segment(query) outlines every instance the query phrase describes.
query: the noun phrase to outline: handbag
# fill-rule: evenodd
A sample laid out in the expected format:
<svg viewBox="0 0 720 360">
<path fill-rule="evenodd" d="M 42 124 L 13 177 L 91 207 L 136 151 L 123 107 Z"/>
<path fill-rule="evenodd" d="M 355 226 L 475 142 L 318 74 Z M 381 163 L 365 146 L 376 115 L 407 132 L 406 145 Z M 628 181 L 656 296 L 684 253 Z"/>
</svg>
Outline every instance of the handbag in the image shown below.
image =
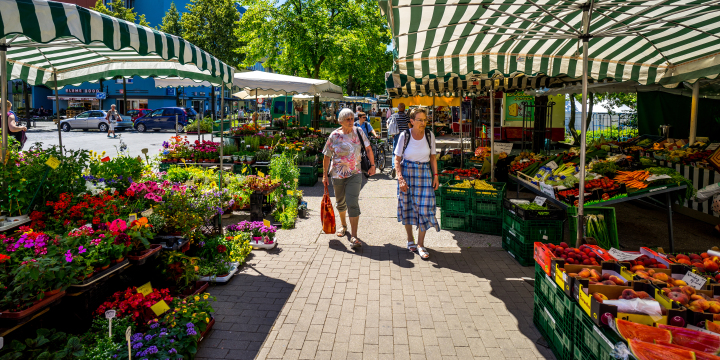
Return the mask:
<svg viewBox="0 0 720 360">
<path fill-rule="evenodd" d="M 358 137 L 360 142 L 361 148 L 361 168 L 364 173 L 368 172 L 370 168 L 370 162 L 366 151 L 364 146 L 364 142 L 360 132 L 361 130 L 358 128 L 356 128 L 357 134 Z"/>
<path fill-rule="evenodd" d="M 326 183 L 324 186 L 324 194 L 321 203 L 321 220 L 324 233 L 329 234 L 335 233 L 336 229 L 335 216 L 331 200 L 329 194 L 329 189 Z"/>
</svg>

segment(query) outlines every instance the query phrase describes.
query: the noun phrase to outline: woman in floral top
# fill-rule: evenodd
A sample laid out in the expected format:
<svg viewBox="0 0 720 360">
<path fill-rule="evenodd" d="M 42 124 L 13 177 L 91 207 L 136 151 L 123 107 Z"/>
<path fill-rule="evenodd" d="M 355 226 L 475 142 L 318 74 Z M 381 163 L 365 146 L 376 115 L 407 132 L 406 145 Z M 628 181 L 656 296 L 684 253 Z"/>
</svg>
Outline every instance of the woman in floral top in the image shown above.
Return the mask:
<svg viewBox="0 0 720 360">
<path fill-rule="evenodd" d="M 328 173 L 331 169 L 336 201 L 336 206 L 339 212 L 342 225 L 336 234 L 339 238 L 345 236 L 347 231 L 346 210 L 349 214 L 351 227 L 351 242 L 353 247 L 360 246 L 361 242 L 357 237 L 357 231 L 360 213 L 359 202 L 359 195 L 362 184 L 361 147 L 365 147 L 371 166 L 368 172 L 369 177 L 375 174 L 374 156 L 368 139 L 362 130 L 354 126 L 354 113 L 349 109 L 343 109 L 338 116 L 338 122 L 342 127 L 332 132 L 329 137 L 323 150 L 324 160 L 323 185 L 329 185 Z"/>
</svg>

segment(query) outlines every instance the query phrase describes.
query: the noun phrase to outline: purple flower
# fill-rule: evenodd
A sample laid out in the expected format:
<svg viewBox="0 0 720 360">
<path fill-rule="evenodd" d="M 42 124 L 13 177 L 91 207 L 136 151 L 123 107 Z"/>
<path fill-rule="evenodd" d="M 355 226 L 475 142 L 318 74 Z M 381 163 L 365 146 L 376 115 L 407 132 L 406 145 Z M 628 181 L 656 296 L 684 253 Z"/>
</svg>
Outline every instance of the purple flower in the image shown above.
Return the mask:
<svg viewBox="0 0 720 360">
<path fill-rule="evenodd" d="M 78 253 L 81 254 L 86 252 L 88 250 L 86 249 L 82 246 L 80 246 L 78 250 L 79 250 Z"/>
<path fill-rule="evenodd" d="M 147 341 L 149 341 L 154 337 L 151 335 L 147 335 L 143 338 Z"/>
<path fill-rule="evenodd" d="M 150 325 L 151 330 L 152 329 L 156 329 L 155 328 L 159 327 L 159 323 L 154 323 Z"/>
<path fill-rule="evenodd" d="M 187 331 L 187 335 L 192 336 L 197 335 L 196 330 L 195 332 L 194 328 L 188 328 Z"/>
<path fill-rule="evenodd" d="M 176 341 L 174 339 L 170 339 L 170 343 L 174 343 Z"/>
<path fill-rule="evenodd" d="M 158 352 L 158 348 L 157 347 L 153 345 L 154 346 L 150 346 L 146 351 L 147 356 L 148 355 L 150 354 L 154 354 Z"/>
<path fill-rule="evenodd" d="M 139 342 L 132 346 L 134 348 L 132 349 L 137 349 L 142 348 L 143 344 L 144 343 Z M 138 356 L 140 356 L 139 354 Z"/>
<path fill-rule="evenodd" d="M 177 350 L 174 348 L 170 348 L 172 349 L 168 350 L 168 353 L 173 354 L 173 353 L 177 353 Z"/>
<path fill-rule="evenodd" d="M 134 342 L 136 342 L 142 340 L 142 338 L 143 338 L 141 333 L 138 333 L 134 334 L 132 338 L 130 339 Z"/>
<path fill-rule="evenodd" d="M 68 250 L 65 254 L 65 261 L 69 263 L 73 261 L 73 257 L 70 250 Z"/>
<path fill-rule="evenodd" d="M 194 324 L 190 322 L 189 321 L 186 325 L 187 328 L 194 328 Z"/>
</svg>

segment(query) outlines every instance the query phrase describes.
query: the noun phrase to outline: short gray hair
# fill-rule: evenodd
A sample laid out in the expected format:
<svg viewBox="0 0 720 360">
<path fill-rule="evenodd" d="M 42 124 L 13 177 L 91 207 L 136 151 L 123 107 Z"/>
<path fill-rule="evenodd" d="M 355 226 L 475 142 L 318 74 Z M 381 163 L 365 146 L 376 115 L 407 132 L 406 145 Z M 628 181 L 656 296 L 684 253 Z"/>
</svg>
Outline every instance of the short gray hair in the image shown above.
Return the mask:
<svg viewBox="0 0 720 360">
<path fill-rule="evenodd" d="M 353 120 L 355 115 L 354 113 L 351 109 L 347 108 L 345 108 L 341 110 L 338 116 L 338 120 L 339 122 L 344 121 L 348 118 L 353 118 Z"/>
</svg>

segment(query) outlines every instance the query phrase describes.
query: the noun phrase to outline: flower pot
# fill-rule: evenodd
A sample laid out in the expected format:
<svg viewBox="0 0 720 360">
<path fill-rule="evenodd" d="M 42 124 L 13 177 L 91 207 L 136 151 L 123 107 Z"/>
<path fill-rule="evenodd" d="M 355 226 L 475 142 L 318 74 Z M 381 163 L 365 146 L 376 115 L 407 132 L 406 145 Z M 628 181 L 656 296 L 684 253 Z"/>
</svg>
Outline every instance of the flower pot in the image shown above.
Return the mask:
<svg viewBox="0 0 720 360">
<path fill-rule="evenodd" d="M 273 243 L 275 241 L 271 239 L 270 238 L 269 236 L 265 236 L 264 239 L 263 238 L 265 244 L 269 244 L 268 245 Z"/>
<path fill-rule="evenodd" d="M 59 288 L 54 290 L 48 291 L 47 291 L 44 293 L 46 298 L 47 297 L 52 296 L 59 293 L 61 290 L 61 288 Z"/>
<path fill-rule="evenodd" d="M 145 250 L 133 255 L 128 255 L 127 257 L 130 262 L 137 265 L 143 265 L 151 256 L 158 255 L 162 249 L 162 245 L 158 244 L 152 244 L 149 249 Z"/>
<path fill-rule="evenodd" d="M 107 265 L 94 268 L 96 269 L 96 272 L 100 272 L 105 270 L 109 268 L 110 266 L 110 264 L 107 264 Z"/>
<path fill-rule="evenodd" d="M 121 256 L 120 258 L 113 260 L 112 259 L 112 264 L 116 264 L 122 262 L 124 260 L 124 256 Z"/>
<path fill-rule="evenodd" d="M 256 242 L 256 243 L 260 243 L 258 242 L 262 241 L 262 237 L 252 237 L 252 240 Z"/>
</svg>

